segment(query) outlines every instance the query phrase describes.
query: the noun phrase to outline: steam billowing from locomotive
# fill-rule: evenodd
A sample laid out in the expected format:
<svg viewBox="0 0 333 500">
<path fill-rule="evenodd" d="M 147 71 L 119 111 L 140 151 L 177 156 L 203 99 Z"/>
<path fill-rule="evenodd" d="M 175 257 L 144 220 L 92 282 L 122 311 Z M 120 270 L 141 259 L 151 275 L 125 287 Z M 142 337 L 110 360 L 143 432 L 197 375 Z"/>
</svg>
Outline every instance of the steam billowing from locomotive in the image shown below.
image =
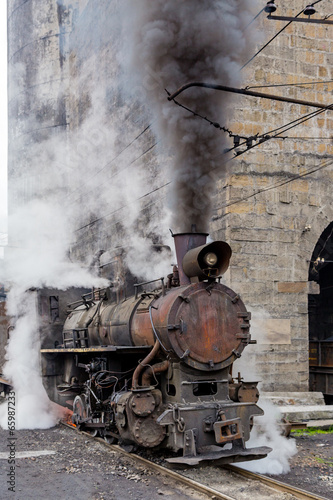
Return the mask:
<svg viewBox="0 0 333 500">
<path fill-rule="evenodd" d="M 165 88 L 171 92 L 188 82 L 199 81 L 235 86 L 240 83 L 240 67 L 245 61 L 253 41 L 253 33 L 245 28 L 251 18 L 256 2 L 239 0 L 198 0 L 188 1 L 168 0 L 127 0 L 122 2 L 124 10 L 124 38 L 130 46 L 128 53 L 134 79 L 134 92 L 145 99 L 147 108 L 152 111 L 155 130 L 162 143 L 162 147 L 168 149 L 172 156 L 172 175 L 173 185 L 171 206 L 173 213 L 172 228 L 178 231 L 191 231 L 191 225 L 195 223 L 198 231 L 207 231 L 216 181 L 224 171 L 223 152 L 225 146 L 224 135 L 213 126 L 166 99 Z M 179 97 L 179 102 L 198 113 L 225 127 L 230 96 L 218 91 L 191 89 Z"/>
</svg>

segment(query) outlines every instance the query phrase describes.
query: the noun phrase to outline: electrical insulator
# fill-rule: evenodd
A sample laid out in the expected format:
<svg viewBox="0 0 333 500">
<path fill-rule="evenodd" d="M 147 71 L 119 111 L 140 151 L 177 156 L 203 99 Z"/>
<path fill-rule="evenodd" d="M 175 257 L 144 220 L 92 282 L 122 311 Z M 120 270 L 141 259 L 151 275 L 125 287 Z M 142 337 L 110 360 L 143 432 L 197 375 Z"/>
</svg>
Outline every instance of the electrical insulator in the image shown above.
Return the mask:
<svg viewBox="0 0 333 500">
<path fill-rule="evenodd" d="M 274 13 L 277 9 L 277 7 L 274 1 L 268 1 L 266 7 L 265 5 L 264 11 L 270 14 Z"/>
<path fill-rule="evenodd" d="M 316 13 L 316 10 L 313 5 L 308 5 L 304 10 L 304 12 L 303 10 L 304 15 L 310 16 Z"/>
</svg>

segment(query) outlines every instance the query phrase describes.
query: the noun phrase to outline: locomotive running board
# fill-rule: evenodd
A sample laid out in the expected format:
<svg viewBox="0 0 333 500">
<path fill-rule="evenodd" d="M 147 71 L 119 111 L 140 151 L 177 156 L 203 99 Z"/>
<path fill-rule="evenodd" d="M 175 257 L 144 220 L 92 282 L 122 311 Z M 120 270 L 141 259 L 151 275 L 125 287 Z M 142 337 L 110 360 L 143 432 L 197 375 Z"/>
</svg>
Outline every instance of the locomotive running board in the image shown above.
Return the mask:
<svg viewBox="0 0 333 500">
<path fill-rule="evenodd" d="M 234 449 L 208 452 L 194 456 L 185 456 L 168 458 L 164 459 L 169 463 L 176 464 L 197 465 L 202 462 L 215 460 L 216 465 L 228 463 L 243 462 L 251 460 L 257 460 L 265 458 L 273 449 L 266 446 L 246 449 L 238 448 L 240 449 Z"/>
</svg>

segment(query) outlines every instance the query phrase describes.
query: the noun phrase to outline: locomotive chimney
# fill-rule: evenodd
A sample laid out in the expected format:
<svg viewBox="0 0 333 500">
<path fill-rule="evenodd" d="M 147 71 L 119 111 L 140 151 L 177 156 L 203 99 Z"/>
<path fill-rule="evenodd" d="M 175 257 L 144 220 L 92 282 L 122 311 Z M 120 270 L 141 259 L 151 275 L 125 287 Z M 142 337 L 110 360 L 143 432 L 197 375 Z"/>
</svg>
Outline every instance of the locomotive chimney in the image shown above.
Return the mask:
<svg viewBox="0 0 333 500">
<path fill-rule="evenodd" d="M 180 233 L 172 235 L 174 239 L 177 261 L 178 269 L 179 273 L 180 285 L 186 285 L 191 283 L 190 279 L 185 273 L 183 269 L 183 259 L 185 255 L 188 251 L 203 245 L 205 245 L 208 233 L 196 233 L 196 226 L 192 225 L 192 233 Z"/>
</svg>

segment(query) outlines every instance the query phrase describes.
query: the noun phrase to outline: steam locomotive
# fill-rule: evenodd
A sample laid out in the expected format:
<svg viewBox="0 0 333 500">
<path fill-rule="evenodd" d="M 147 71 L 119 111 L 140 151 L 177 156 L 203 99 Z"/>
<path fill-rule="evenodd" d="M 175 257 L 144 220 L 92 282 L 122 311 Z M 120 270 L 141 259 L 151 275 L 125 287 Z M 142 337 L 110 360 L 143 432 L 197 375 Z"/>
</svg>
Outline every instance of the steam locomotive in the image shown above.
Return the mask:
<svg viewBox="0 0 333 500">
<path fill-rule="evenodd" d="M 264 413 L 256 404 L 259 397 L 257 382 L 244 382 L 239 373 L 236 379 L 232 377 L 232 364 L 251 341 L 249 330 L 250 315 L 238 294 L 220 283 L 220 277 L 228 268 L 232 248 L 222 240 L 206 244 L 207 234 L 191 232 L 174 235 L 177 263 L 165 283 L 163 278 L 153 282 L 136 284 L 134 296 L 121 298 L 110 288 L 93 290 L 69 306 L 63 327 L 61 341 L 54 346 L 41 348 L 44 384 L 52 400 L 73 410 L 72 421 L 78 428 L 103 437 L 109 442 L 119 441 L 122 445 L 171 450 L 168 462 L 193 465 L 209 460 L 226 463 L 264 458 L 272 450 L 266 447 L 246 448 L 254 417 Z"/>
</svg>

